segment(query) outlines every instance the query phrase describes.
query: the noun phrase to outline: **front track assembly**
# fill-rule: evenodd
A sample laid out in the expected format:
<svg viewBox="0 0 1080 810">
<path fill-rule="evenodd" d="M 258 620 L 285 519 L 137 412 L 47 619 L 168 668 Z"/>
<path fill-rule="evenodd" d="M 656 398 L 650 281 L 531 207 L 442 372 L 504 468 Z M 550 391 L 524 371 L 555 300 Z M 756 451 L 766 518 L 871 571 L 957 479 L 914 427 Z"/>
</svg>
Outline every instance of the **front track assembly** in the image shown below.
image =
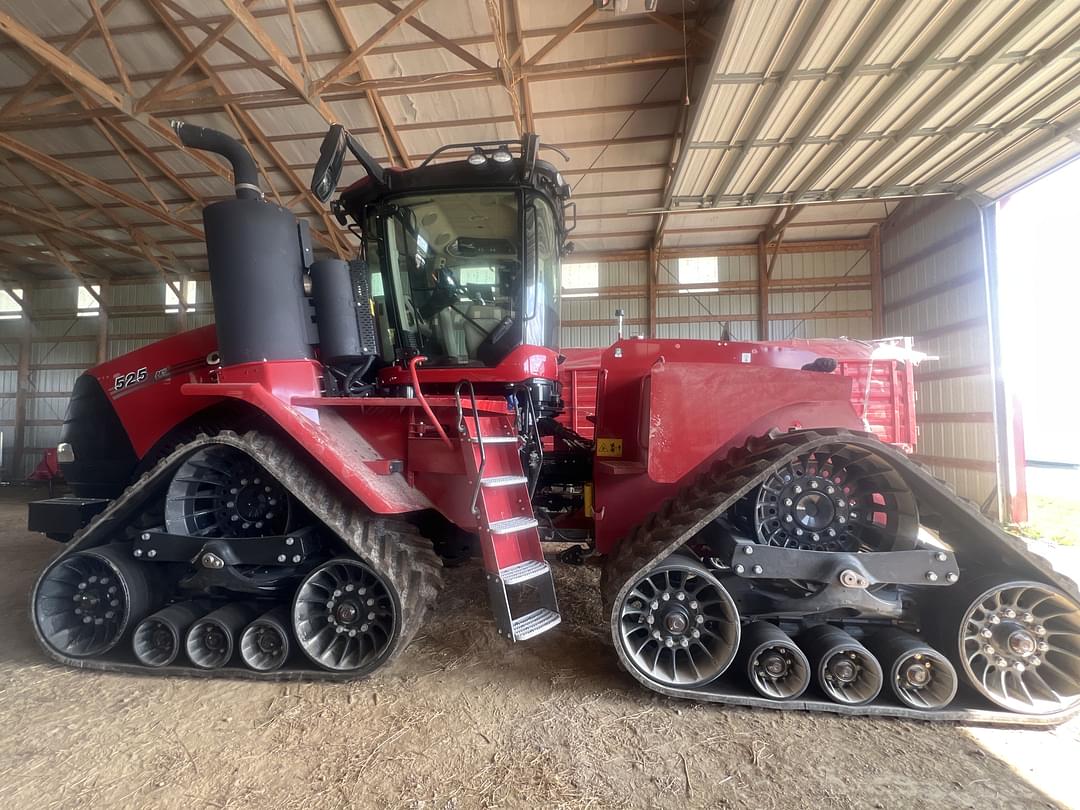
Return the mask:
<svg viewBox="0 0 1080 810">
<path fill-rule="evenodd" d="M 174 451 L 95 518 L 41 575 L 31 597 L 31 612 L 38 641 L 53 659 L 77 667 L 172 674 L 225 674 L 267 679 L 307 677 L 355 678 L 370 673 L 393 659 L 413 639 L 441 584 L 441 564 L 430 544 L 408 523 L 368 516 L 280 440 L 253 432 L 243 436 L 227 432 L 200 437 Z"/>
<path fill-rule="evenodd" d="M 641 684 L 668 696 L 749 706 L 1009 725 L 1055 725 L 1080 711 L 1080 595 L 1076 584 L 1028 549 L 1025 542 L 1002 531 L 932 475 L 871 435 L 837 430 L 772 434 L 719 462 L 640 525 L 606 560 L 600 586 L 620 662 Z"/>
</svg>

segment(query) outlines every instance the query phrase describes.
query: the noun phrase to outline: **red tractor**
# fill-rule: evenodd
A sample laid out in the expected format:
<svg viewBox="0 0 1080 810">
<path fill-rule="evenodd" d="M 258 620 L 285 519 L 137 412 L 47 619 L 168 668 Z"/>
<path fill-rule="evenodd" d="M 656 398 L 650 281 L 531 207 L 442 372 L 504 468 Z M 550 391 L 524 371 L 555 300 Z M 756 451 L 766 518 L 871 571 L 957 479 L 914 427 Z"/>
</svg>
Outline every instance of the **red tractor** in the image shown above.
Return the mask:
<svg viewBox="0 0 1080 810">
<path fill-rule="evenodd" d="M 665 695 L 743 705 L 995 722 L 1055 723 L 1080 706 L 1080 598 L 1076 586 L 904 455 L 914 440 L 909 366 L 858 341 L 723 342 L 621 339 L 595 358 L 595 414 L 590 437 L 561 415 L 558 272 L 567 244 L 570 189 L 532 134 L 513 146 L 499 142 L 446 146 L 414 170 L 384 169 L 339 125 L 324 142 L 311 190 L 327 202 L 350 152 L 367 172 L 332 203 L 333 214 L 361 240 L 356 260 L 315 259 L 305 222 L 262 198 L 252 157 L 228 135 L 175 122 L 184 145 L 221 154 L 233 164 L 237 195 L 203 211 L 216 325 L 181 334 L 88 370 L 75 386 L 57 453 L 74 496 L 32 504 L 31 527 L 71 541 L 41 575 L 32 595 L 33 623 L 43 649 L 58 661 L 78 667 L 158 673 L 223 673 L 261 678 L 368 675 L 394 658 L 413 639 L 444 582 L 443 566 L 480 553 L 498 634 L 520 642 L 556 628 L 561 616 L 542 538 L 583 538 L 575 553 L 603 564 L 601 595 L 616 656 L 633 678 Z M 433 160 L 452 148 L 468 152 L 465 160 Z M 877 398 L 883 380 L 893 380 L 888 401 Z"/>
</svg>

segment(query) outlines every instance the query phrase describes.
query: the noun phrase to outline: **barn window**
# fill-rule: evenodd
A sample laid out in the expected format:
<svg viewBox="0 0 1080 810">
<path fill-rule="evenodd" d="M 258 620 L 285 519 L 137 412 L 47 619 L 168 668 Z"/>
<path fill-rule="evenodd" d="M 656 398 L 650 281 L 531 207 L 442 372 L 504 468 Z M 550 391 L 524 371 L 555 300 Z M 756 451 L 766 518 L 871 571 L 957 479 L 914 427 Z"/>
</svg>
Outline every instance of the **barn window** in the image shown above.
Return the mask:
<svg viewBox="0 0 1080 810">
<path fill-rule="evenodd" d="M 78 288 L 77 301 L 77 317 L 91 317 L 99 315 L 100 309 L 99 297 L 101 288 L 100 285 L 91 285 L 90 287 L 82 286 Z"/>
</svg>

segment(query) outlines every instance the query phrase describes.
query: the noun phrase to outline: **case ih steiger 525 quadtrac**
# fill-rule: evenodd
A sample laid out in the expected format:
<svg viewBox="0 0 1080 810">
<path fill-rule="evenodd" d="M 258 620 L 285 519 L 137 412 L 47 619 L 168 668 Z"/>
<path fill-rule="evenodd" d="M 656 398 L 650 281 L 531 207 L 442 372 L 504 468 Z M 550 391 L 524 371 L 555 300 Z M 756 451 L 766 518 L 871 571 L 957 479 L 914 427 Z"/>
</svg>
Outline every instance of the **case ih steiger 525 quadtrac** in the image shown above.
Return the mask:
<svg viewBox="0 0 1080 810">
<path fill-rule="evenodd" d="M 906 457 L 902 447 L 913 396 L 874 412 L 872 346 L 855 341 L 720 342 L 652 339 L 620 340 L 597 356 L 595 435 L 588 440 L 561 421 L 558 273 L 566 246 L 569 188 L 531 134 L 512 147 L 496 142 L 465 145 L 467 160 L 429 160 L 412 170 L 384 169 L 339 125 L 325 139 L 311 190 L 328 201 L 349 151 L 367 172 L 331 205 L 362 242 L 357 260 L 315 259 L 304 222 L 261 197 L 251 155 L 223 133 L 175 123 L 183 144 L 227 157 L 235 173 L 236 195 L 203 211 L 216 326 L 180 334 L 93 368 L 75 385 L 58 452 L 75 497 L 32 504 L 31 526 L 71 541 L 42 574 L 32 593 L 32 617 L 42 647 L 56 660 L 79 667 L 138 672 L 225 674 L 258 678 L 363 676 L 390 662 L 415 636 L 444 581 L 443 565 L 479 548 L 498 634 L 513 643 L 556 628 L 561 618 L 540 526 L 585 534 L 603 567 L 600 596 L 618 661 L 641 684 L 670 696 L 745 705 L 992 722 L 1054 724 L 1080 706 L 1080 596 L 1075 585 Z M 863 382 L 842 369 L 853 361 L 872 371 Z M 903 362 L 883 360 L 894 382 Z"/>
</svg>

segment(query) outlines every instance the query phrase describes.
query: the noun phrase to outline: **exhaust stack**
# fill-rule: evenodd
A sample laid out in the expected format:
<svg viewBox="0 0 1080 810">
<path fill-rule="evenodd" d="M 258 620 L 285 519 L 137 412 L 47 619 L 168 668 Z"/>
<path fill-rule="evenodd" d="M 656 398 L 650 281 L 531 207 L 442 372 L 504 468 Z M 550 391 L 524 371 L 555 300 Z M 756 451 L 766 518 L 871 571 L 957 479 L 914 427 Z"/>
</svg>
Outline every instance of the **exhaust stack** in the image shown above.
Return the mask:
<svg viewBox="0 0 1080 810">
<path fill-rule="evenodd" d="M 184 146 L 221 155 L 228 160 L 233 168 L 236 198 L 207 205 L 203 212 L 205 239 L 214 304 L 218 344 L 223 366 L 254 362 L 313 359 L 313 353 L 308 336 L 309 316 L 303 290 L 303 272 L 312 263 L 312 249 L 306 223 L 299 223 L 292 211 L 265 201 L 258 186 L 255 162 L 241 143 L 222 132 L 175 121 L 171 124 Z"/>
</svg>

